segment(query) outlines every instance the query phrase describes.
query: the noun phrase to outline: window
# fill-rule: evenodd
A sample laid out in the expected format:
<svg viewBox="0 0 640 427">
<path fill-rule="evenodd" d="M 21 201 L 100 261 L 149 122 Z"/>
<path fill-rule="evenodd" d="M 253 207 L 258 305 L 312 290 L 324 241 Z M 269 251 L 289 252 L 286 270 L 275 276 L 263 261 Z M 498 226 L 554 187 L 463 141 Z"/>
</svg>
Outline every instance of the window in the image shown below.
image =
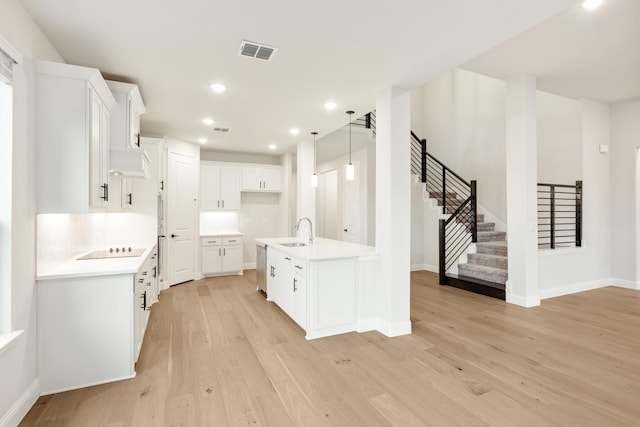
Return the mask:
<svg viewBox="0 0 640 427">
<path fill-rule="evenodd" d="M 12 149 L 13 141 L 12 137 L 13 111 L 12 69 L 16 61 L 5 51 L 4 47 L 9 46 L 0 36 L 0 353 L 18 334 L 12 331 L 11 324 L 11 237 L 12 163 Z"/>
</svg>

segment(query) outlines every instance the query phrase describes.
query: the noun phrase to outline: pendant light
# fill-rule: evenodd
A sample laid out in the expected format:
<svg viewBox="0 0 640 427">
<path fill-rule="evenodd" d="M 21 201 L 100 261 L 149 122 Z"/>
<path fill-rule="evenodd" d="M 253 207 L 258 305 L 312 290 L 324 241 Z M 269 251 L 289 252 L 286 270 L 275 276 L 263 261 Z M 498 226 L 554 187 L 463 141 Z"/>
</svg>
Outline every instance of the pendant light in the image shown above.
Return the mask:
<svg viewBox="0 0 640 427">
<path fill-rule="evenodd" d="M 311 132 L 312 136 L 313 134 L 314 148 L 314 171 L 311 178 L 311 186 L 315 188 L 316 187 L 318 187 L 318 177 L 316 171 L 316 137 L 318 133 L 319 132 Z"/>
<path fill-rule="evenodd" d="M 354 111 L 350 110 L 345 113 L 349 115 L 349 162 L 346 168 L 345 175 L 345 179 L 349 181 L 353 181 L 355 177 L 355 172 L 351 157 L 352 153 L 352 134 L 351 130 L 352 124 L 352 116 L 354 113 Z"/>
</svg>

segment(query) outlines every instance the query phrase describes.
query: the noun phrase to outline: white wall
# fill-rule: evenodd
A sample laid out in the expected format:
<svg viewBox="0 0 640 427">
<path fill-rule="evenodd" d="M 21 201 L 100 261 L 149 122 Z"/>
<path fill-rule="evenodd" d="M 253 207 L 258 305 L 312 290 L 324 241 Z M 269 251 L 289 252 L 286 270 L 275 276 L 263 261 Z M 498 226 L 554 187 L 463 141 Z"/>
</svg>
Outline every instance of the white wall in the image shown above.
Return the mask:
<svg viewBox="0 0 640 427">
<path fill-rule="evenodd" d="M 365 148 L 352 153 L 352 162 L 359 165 L 360 205 L 360 219 L 361 237 L 360 244 L 374 245 L 374 237 L 375 211 L 374 197 L 375 193 L 375 180 L 371 179 L 372 160 L 371 151 L 373 151 L 375 156 L 375 144 L 371 143 Z M 343 200 L 344 168 L 349 160 L 348 155 L 317 165 L 316 169 L 318 174 L 335 169 L 337 172 L 337 220 L 338 240 L 342 240 L 343 218 Z M 375 169 L 373 169 L 373 177 L 375 177 Z M 321 203 L 318 199 L 316 204 Z"/>
<path fill-rule="evenodd" d="M 239 212 L 239 220 L 240 230 L 243 234 L 243 262 L 246 268 L 255 268 L 256 258 L 255 238 L 282 237 L 280 225 L 281 218 L 285 211 L 281 209 L 280 202 L 281 194 L 277 193 L 257 193 L 243 192 L 241 198 L 241 208 Z"/>
<path fill-rule="evenodd" d="M 201 149 L 200 156 L 201 160 L 246 163 L 253 163 L 277 165 L 281 163 L 280 157 L 271 155 L 266 155 L 251 153 L 241 153 L 217 151 Z"/>
<path fill-rule="evenodd" d="M 12 204 L 12 252 L 11 267 L 12 271 L 11 290 L 12 307 L 11 318 L 12 329 L 25 331 L 14 344 L 0 356 L 0 424 L 14 425 L 27 411 L 39 393 L 36 368 L 36 332 L 35 261 L 36 257 L 35 182 L 35 162 L 34 149 L 35 145 L 33 103 L 31 95 L 33 88 L 23 67 L 17 67 L 14 74 L 14 116 Z M 0 22 L 0 35 L 15 47 L 23 57 L 63 62 L 61 57 L 26 12 L 19 0 L 4 0 L 1 5 Z"/>
<path fill-rule="evenodd" d="M 630 287 L 637 287 L 640 280 L 638 273 L 639 266 L 637 236 L 639 232 L 637 203 L 639 199 L 638 170 L 638 147 L 640 147 L 640 99 L 635 101 L 616 104 L 611 107 L 611 136 L 609 157 L 613 166 L 611 170 L 611 276 L 615 281 Z"/>
<path fill-rule="evenodd" d="M 581 126 L 582 140 L 583 200 L 583 228 L 581 248 L 539 252 L 539 285 L 541 299 L 604 286 L 609 283 L 610 263 L 610 216 L 613 211 L 609 208 L 610 194 L 613 182 L 610 177 L 610 172 L 619 167 L 613 157 L 599 153 L 599 144 L 608 144 L 611 132 L 609 106 L 589 100 L 582 100 L 581 105 L 582 124 Z M 632 230 L 626 229 L 627 233 L 632 234 Z M 615 168 L 610 167 L 615 164 Z"/>
<path fill-rule="evenodd" d="M 573 184 L 582 178 L 582 110 L 580 101 L 575 100 L 544 92 L 538 91 L 536 96 L 537 110 L 537 149 L 538 163 L 537 168 L 538 182 L 558 184 Z"/>
<path fill-rule="evenodd" d="M 505 97 L 505 82 L 460 69 L 454 69 L 443 74 L 427 83 L 421 88 L 423 99 L 422 107 L 424 112 L 422 126 L 423 133 L 417 136 L 427 139 L 427 151 L 466 180 L 476 180 L 478 184 L 478 204 L 503 222 L 506 222 L 506 216 Z M 420 126 L 414 116 L 412 127 L 417 130 Z M 412 106 L 421 104 L 412 101 Z"/>
</svg>

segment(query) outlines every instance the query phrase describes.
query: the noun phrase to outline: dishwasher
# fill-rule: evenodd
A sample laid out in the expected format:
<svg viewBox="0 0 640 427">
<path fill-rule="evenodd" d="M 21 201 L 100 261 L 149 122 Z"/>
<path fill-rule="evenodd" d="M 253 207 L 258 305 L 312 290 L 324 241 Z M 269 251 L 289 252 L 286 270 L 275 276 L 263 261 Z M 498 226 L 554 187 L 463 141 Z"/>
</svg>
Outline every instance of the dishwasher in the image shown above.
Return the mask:
<svg viewBox="0 0 640 427">
<path fill-rule="evenodd" d="M 266 273 L 267 255 L 267 246 L 262 243 L 256 243 L 256 276 L 257 290 L 262 292 L 266 297 L 267 289 L 267 277 Z"/>
</svg>

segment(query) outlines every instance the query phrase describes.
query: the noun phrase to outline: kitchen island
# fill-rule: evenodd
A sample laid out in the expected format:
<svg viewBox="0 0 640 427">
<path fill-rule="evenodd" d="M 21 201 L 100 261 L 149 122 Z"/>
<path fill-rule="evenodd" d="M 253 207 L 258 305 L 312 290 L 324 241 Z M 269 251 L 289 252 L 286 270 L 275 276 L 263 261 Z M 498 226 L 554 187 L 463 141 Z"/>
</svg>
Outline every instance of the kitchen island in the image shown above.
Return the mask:
<svg viewBox="0 0 640 427">
<path fill-rule="evenodd" d="M 267 300 L 275 303 L 301 327 L 305 330 L 307 339 L 314 339 L 354 331 L 362 332 L 375 329 L 372 325 L 376 275 L 378 257 L 375 247 L 321 238 L 316 238 L 312 244 L 300 239 L 288 238 L 255 239 L 257 243 L 267 246 Z"/>
</svg>

